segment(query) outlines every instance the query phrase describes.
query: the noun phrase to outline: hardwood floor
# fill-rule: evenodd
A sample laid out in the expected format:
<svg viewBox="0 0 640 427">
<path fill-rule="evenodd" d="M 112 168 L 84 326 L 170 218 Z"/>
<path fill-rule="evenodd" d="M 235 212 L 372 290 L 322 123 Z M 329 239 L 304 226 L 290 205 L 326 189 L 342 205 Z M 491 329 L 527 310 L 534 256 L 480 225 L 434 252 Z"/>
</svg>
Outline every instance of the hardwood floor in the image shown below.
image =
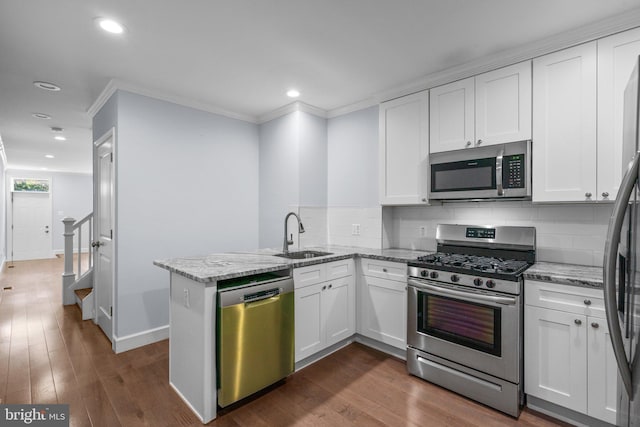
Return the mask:
<svg viewBox="0 0 640 427">
<path fill-rule="evenodd" d="M 168 385 L 168 340 L 117 355 L 112 352 L 110 343 L 92 321 L 82 321 L 78 306 L 61 306 L 61 289 L 62 259 L 16 262 L 0 274 L 0 359 L 0 403 L 66 403 L 70 404 L 70 426 L 197 426 L 202 424 Z M 209 424 L 215 426 L 469 426 L 548 426 L 561 424 L 525 409 L 517 420 L 407 374 L 403 362 L 359 344 L 353 344 L 296 373 L 283 382 L 247 402 L 220 411 L 218 419 Z"/>
</svg>

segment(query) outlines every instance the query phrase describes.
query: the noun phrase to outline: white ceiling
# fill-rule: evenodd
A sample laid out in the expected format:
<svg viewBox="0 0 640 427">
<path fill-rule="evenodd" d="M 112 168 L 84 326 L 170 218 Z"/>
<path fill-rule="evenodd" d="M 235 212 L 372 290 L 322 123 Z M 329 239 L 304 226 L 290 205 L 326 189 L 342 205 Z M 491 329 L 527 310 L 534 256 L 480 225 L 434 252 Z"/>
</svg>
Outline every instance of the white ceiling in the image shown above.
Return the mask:
<svg viewBox="0 0 640 427">
<path fill-rule="evenodd" d="M 1 0 L 0 5 L 0 133 L 10 168 L 91 172 L 91 118 L 86 112 L 112 78 L 154 93 L 230 111 L 253 120 L 291 102 L 284 92 L 293 86 L 301 90 L 300 101 L 327 111 L 371 99 L 375 95 L 414 82 L 438 71 L 504 51 L 639 8 L 638 0 L 318 0 L 191 0 L 186 2 L 171 0 Z M 93 19 L 99 16 L 116 18 L 129 30 L 121 37 L 98 31 Z M 59 93 L 46 92 L 32 86 L 35 80 L 54 82 L 63 88 Z M 54 141 L 49 126 L 63 126 L 67 142 Z M 33 112 L 49 113 L 51 121 L 32 118 Z M 46 159 L 43 154 L 54 154 L 56 159 Z"/>
</svg>

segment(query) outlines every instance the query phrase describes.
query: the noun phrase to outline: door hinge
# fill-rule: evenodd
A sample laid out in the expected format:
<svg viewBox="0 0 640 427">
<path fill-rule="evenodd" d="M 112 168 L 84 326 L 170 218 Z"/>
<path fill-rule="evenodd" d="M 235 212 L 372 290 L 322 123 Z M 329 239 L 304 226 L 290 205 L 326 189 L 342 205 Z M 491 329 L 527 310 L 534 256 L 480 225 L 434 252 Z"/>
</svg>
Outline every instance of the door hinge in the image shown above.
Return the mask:
<svg viewBox="0 0 640 427">
<path fill-rule="evenodd" d="M 110 238 L 112 241 L 113 237 L 113 231 L 111 228 L 110 233 Z"/>
<path fill-rule="evenodd" d="M 110 155 L 110 162 L 113 163 L 113 152 L 111 152 Z"/>
<path fill-rule="evenodd" d="M 113 308 L 114 307 L 110 306 L 110 317 L 114 316 L 113 315 Z"/>
</svg>

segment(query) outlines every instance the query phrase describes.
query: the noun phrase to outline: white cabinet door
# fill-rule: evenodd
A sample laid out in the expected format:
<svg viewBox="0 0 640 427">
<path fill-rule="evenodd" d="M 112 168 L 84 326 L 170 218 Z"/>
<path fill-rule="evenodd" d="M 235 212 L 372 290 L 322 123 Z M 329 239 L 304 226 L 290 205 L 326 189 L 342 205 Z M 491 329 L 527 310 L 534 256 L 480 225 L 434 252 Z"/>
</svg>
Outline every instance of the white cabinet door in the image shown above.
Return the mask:
<svg viewBox="0 0 640 427">
<path fill-rule="evenodd" d="M 596 200 L 596 42 L 591 42 L 534 59 L 533 64 L 533 197 L 533 202 L 574 201 Z"/>
<path fill-rule="evenodd" d="M 362 297 L 361 305 L 362 311 L 360 325 L 362 334 L 368 337 L 401 349 L 406 350 L 407 297 L 406 283 L 367 276 L 362 276 Z"/>
<path fill-rule="evenodd" d="M 588 415 L 612 424 L 616 424 L 617 388 L 617 366 L 606 321 L 604 318 L 588 317 L 588 408 Z"/>
<path fill-rule="evenodd" d="M 429 150 L 428 101 L 428 91 L 424 91 L 380 104 L 379 114 L 380 118 L 379 151 L 380 201 L 382 205 L 407 204 L 419 204 L 427 201 L 428 187 L 428 154 Z"/>
<path fill-rule="evenodd" d="M 531 61 L 526 61 L 479 75 L 475 77 L 475 146 L 484 146 L 531 139 L 531 120 L 532 98 Z"/>
<path fill-rule="evenodd" d="M 602 200 L 615 200 L 622 175 L 623 162 L 622 143 L 623 117 L 623 100 L 624 90 L 633 68 L 637 62 L 640 54 L 640 28 L 608 36 L 597 41 L 598 53 L 597 67 L 598 73 L 598 128 L 597 132 L 598 144 L 598 157 L 597 174 L 598 178 L 597 199 Z"/>
<path fill-rule="evenodd" d="M 475 100 L 474 77 L 430 89 L 430 153 L 462 149 L 472 147 L 475 140 L 475 119 L 474 114 Z"/>
<path fill-rule="evenodd" d="M 295 361 L 297 362 L 323 349 L 325 341 L 325 326 L 323 320 L 323 292 L 322 287 L 327 285 L 320 283 L 295 290 Z"/>
<path fill-rule="evenodd" d="M 529 306 L 525 306 L 525 391 L 529 394 L 561 406 L 583 413 L 587 411 L 587 320 L 586 316 Z"/>
<path fill-rule="evenodd" d="M 325 323 L 326 343 L 327 347 L 349 337 L 355 333 L 355 281 L 354 276 L 349 276 L 338 279 L 332 281 L 327 284 L 327 288 L 323 292 L 323 318 Z"/>
</svg>

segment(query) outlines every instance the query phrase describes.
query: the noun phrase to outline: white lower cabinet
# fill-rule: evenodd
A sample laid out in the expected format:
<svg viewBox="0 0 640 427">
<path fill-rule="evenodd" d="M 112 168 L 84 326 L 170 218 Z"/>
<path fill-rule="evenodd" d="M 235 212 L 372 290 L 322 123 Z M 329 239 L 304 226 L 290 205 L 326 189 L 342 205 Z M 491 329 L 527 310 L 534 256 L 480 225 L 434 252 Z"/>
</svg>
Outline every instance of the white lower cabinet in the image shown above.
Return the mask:
<svg viewBox="0 0 640 427">
<path fill-rule="evenodd" d="M 353 273 L 353 259 L 337 261 L 294 269 L 295 303 L 295 362 L 300 361 L 354 334 L 356 321 L 355 316 L 356 305 L 355 298 L 355 279 Z M 316 274 L 317 281 L 308 280 L 306 272 L 313 271 L 321 270 L 320 274 Z M 336 271 L 342 271 L 343 277 L 336 277 Z M 306 277 L 301 281 L 296 281 L 296 277 Z M 320 281 L 330 277 L 330 280 Z"/>
<path fill-rule="evenodd" d="M 407 301 L 406 264 L 367 259 L 363 259 L 361 265 L 361 274 L 359 282 L 359 292 L 360 314 L 358 332 L 362 335 L 406 351 Z"/>
<path fill-rule="evenodd" d="M 616 420 L 616 405 L 617 369 L 603 312 L 602 294 L 601 290 L 527 280 L 525 284 L 525 367 L 525 393 L 566 408 L 614 424 Z"/>
</svg>

